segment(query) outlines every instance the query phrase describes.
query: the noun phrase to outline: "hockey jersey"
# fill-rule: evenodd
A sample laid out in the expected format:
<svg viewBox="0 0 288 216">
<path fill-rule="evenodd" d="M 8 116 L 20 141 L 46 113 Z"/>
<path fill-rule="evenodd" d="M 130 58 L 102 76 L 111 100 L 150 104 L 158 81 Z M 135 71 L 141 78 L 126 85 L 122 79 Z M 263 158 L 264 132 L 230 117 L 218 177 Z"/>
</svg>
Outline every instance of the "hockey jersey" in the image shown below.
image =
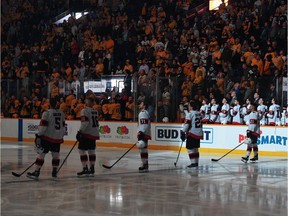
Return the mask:
<svg viewBox="0 0 288 216">
<path fill-rule="evenodd" d="M 46 140 L 52 143 L 63 143 L 63 137 L 65 133 L 65 117 L 64 113 L 60 110 L 56 109 L 47 109 L 49 110 L 43 112 L 40 123 L 38 135 L 44 140 Z"/>
<path fill-rule="evenodd" d="M 81 125 L 79 130 L 83 137 L 94 140 L 99 140 L 99 127 L 98 116 L 98 112 L 94 109 L 91 107 L 85 107 L 85 108 L 81 110 Z"/>
<path fill-rule="evenodd" d="M 280 119 L 279 120 L 280 110 L 280 106 L 277 104 L 272 104 L 269 108 L 267 116 L 268 120 L 268 125 L 276 125 L 276 123 L 279 123 Z"/>
<path fill-rule="evenodd" d="M 151 131 L 150 116 L 147 110 L 142 110 L 138 115 L 138 128 L 137 132 L 142 131 L 144 134 L 145 139 L 150 140 L 151 140 Z"/>
<path fill-rule="evenodd" d="M 230 114 L 232 117 L 232 124 L 237 125 L 241 125 L 243 124 L 243 120 L 240 115 L 241 114 L 240 111 L 241 107 L 238 103 L 238 105 L 236 105 L 231 109 L 230 110 Z"/>
<path fill-rule="evenodd" d="M 219 120 L 218 109 L 219 105 L 217 104 L 215 104 L 211 106 L 210 121 L 210 122 L 215 123 L 220 123 Z"/>
<path fill-rule="evenodd" d="M 267 111 L 267 106 L 265 105 L 260 105 L 262 104 L 258 105 L 257 109 L 258 113 L 262 115 L 262 117 L 260 121 L 260 125 L 265 125 L 267 124 L 267 120 L 265 116 L 265 114 Z"/>
<path fill-rule="evenodd" d="M 230 114 L 229 116 L 229 111 L 230 107 L 229 104 L 223 104 L 221 108 L 221 112 L 219 114 L 220 119 L 219 119 L 221 124 L 225 124 L 230 123 L 231 119 Z"/>
<path fill-rule="evenodd" d="M 198 111 L 193 110 L 188 113 L 187 114 L 185 118 L 185 122 L 183 127 L 183 131 L 188 133 L 186 135 L 197 139 L 203 139 L 203 134 L 202 121 L 202 117 L 200 112 Z"/>
<path fill-rule="evenodd" d="M 201 113 L 203 117 L 202 120 L 203 123 L 206 123 L 210 121 L 210 113 L 211 111 L 210 104 L 205 104 L 203 105 L 202 105 L 200 109 L 200 113 Z"/>
<path fill-rule="evenodd" d="M 258 136 L 259 138 L 260 134 L 260 120 L 262 117 L 263 116 L 256 111 L 253 111 L 251 112 L 247 115 L 246 116 L 247 121 L 246 124 L 248 124 L 248 129 L 246 130 L 253 132 L 251 133 L 255 136 Z"/>
</svg>

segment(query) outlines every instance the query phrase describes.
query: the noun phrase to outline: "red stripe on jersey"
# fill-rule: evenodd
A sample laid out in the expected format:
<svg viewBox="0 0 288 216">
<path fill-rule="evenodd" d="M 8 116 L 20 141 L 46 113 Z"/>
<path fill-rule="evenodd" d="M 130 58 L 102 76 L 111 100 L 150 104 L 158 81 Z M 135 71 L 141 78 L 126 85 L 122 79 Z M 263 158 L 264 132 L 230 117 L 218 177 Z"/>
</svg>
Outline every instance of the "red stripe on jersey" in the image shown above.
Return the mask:
<svg viewBox="0 0 288 216">
<path fill-rule="evenodd" d="M 89 139 L 95 140 L 99 140 L 100 139 L 99 136 L 95 136 L 90 134 L 83 134 L 82 132 L 82 136 Z"/>
<path fill-rule="evenodd" d="M 81 122 L 88 122 L 89 120 L 87 116 L 81 116 Z"/>
<path fill-rule="evenodd" d="M 46 140 L 52 143 L 59 144 L 59 143 L 63 143 L 63 138 L 59 139 L 55 139 L 44 135 L 41 137 L 41 139 Z"/>
<path fill-rule="evenodd" d="M 144 134 L 144 139 L 149 140 L 151 140 L 151 136 Z"/>
<path fill-rule="evenodd" d="M 203 139 L 203 135 L 199 136 L 191 133 L 192 132 L 188 132 L 188 134 L 187 135 L 193 138 L 198 139 Z"/>
<path fill-rule="evenodd" d="M 41 119 L 40 124 L 40 126 L 46 126 L 46 128 L 49 124 L 47 120 Z"/>
</svg>

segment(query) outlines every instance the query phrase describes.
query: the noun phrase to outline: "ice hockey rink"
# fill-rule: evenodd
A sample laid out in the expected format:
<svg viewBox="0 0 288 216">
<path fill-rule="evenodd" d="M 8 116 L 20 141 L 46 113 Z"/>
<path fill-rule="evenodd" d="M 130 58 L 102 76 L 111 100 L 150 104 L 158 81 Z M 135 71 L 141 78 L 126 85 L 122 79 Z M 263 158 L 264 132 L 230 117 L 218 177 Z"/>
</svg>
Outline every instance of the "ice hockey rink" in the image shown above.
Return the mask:
<svg viewBox="0 0 288 216">
<path fill-rule="evenodd" d="M 218 162 L 212 162 L 210 158 L 220 158 L 223 154 L 200 153 L 200 168 L 185 168 L 190 163 L 184 147 L 176 167 L 173 165 L 177 157 L 178 151 L 149 150 L 149 173 L 139 173 L 140 158 L 137 148 L 133 149 L 114 166 L 110 169 L 103 168 L 102 164 L 111 165 L 129 149 L 125 148 L 97 147 L 97 155 L 96 172 L 94 177 L 79 178 L 75 175 L 82 169 L 78 153 L 77 146 L 72 152 L 60 171 L 57 180 L 53 180 L 51 176 L 51 155 L 47 153 L 39 181 L 28 179 L 24 173 L 21 177 L 14 177 L 10 172 L 22 173 L 35 159 L 33 143 L 1 141 L 1 216 L 31 216 L 35 215 L 53 216 L 57 215 L 64 216 L 116 215 L 179 216 L 234 216 L 262 216 L 287 216 L 287 157 L 262 157 L 260 147 L 259 162 L 245 164 L 239 160 L 242 155 L 229 154 Z M 71 149 L 73 145 L 62 145 L 61 152 L 62 161 Z"/>
</svg>

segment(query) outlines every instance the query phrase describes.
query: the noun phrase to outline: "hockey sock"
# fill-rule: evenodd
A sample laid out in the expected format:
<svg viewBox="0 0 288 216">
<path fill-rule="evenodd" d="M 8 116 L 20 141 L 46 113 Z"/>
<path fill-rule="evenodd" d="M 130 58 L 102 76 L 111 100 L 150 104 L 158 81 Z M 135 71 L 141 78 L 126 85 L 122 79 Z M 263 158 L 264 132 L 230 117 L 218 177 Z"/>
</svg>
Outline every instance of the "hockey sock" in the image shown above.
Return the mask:
<svg viewBox="0 0 288 216">
<path fill-rule="evenodd" d="M 141 160 L 143 164 L 144 166 L 144 164 L 148 164 L 148 149 L 146 148 L 141 148 L 143 149 L 139 149 L 140 153 Z"/>
<path fill-rule="evenodd" d="M 36 163 L 35 161 L 36 168 L 35 168 L 38 172 L 40 170 L 44 163 L 45 153 L 41 153 L 43 154 L 38 154 L 37 158 L 36 159 Z"/>
<path fill-rule="evenodd" d="M 187 149 L 190 161 L 192 162 L 190 163 L 198 163 L 199 161 L 199 155 L 198 148 L 194 148 L 192 149 Z"/>
<path fill-rule="evenodd" d="M 60 162 L 59 156 L 59 152 L 52 152 L 52 166 L 53 168 L 57 168 L 59 166 Z"/>
<path fill-rule="evenodd" d="M 247 157 L 249 157 L 251 153 L 252 149 L 252 147 L 248 145 L 247 147 L 246 156 Z"/>
<path fill-rule="evenodd" d="M 79 150 L 80 158 L 80 160 L 82 164 L 83 168 L 87 166 L 88 157 L 84 150 Z"/>
<path fill-rule="evenodd" d="M 256 143 L 254 147 L 253 146 L 254 156 L 256 156 L 258 155 L 258 147 Z"/>
<path fill-rule="evenodd" d="M 95 150 L 88 150 L 89 160 L 90 167 L 91 165 L 95 165 L 96 157 Z"/>
</svg>

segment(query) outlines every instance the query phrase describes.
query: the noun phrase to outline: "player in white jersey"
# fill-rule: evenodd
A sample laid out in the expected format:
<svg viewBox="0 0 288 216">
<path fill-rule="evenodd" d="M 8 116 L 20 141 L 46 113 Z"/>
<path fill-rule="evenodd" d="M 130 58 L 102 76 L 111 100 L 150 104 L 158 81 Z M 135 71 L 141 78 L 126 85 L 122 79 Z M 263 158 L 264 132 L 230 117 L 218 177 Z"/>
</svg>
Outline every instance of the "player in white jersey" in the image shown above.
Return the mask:
<svg viewBox="0 0 288 216">
<path fill-rule="evenodd" d="M 223 98 L 222 101 L 222 105 L 219 115 L 220 119 L 219 119 L 221 124 L 227 124 L 231 122 L 231 118 L 229 114 L 230 107 L 228 103 L 227 102 L 226 98 Z"/>
<path fill-rule="evenodd" d="M 140 156 L 142 162 L 142 166 L 140 167 L 139 168 L 139 172 L 148 172 L 149 165 L 148 164 L 148 140 L 151 140 L 151 128 L 150 117 L 148 112 L 146 109 L 149 105 L 147 100 L 143 101 L 141 101 L 139 105 L 139 109 L 140 111 L 138 115 L 138 120 L 137 139 L 138 139 L 137 146 L 139 148 Z"/>
<path fill-rule="evenodd" d="M 210 119 L 210 123 L 214 123 L 217 124 L 221 123 L 219 121 L 219 112 L 218 108 L 219 110 L 219 105 L 217 104 L 215 99 L 213 99 L 215 98 L 211 99 L 210 107 L 211 107 Z"/>
<path fill-rule="evenodd" d="M 200 140 L 203 139 L 202 117 L 201 113 L 198 110 L 197 104 L 194 102 L 190 102 L 189 107 L 189 113 L 187 113 L 184 125 L 182 130 L 181 131 L 181 140 L 184 142 L 187 136 L 186 146 L 191 164 L 187 166 L 188 168 L 197 167 L 198 167 L 199 161 L 199 156 Z"/>
<path fill-rule="evenodd" d="M 231 110 L 230 108 L 230 114 L 232 117 L 232 124 L 235 125 L 241 125 L 243 124 L 243 120 L 240 115 L 241 113 L 241 107 L 239 103 L 239 100 L 235 98 L 234 101 L 234 106 Z"/>
<path fill-rule="evenodd" d="M 89 97 L 85 99 L 85 103 L 86 107 L 85 108 L 81 110 L 81 125 L 79 130 L 76 136 L 76 138 L 79 142 L 79 143 L 78 147 L 83 170 L 82 171 L 77 173 L 77 176 L 94 176 L 95 169 L 96 153 L 96 140 L 99 140 L 99 130 L 98 113 L 96 109 L 92 108 L 94 100 L 90 97 Z M 88 170 L 88 160 L 90 168 Z"/>
<path fill-rule="evenodd" d="M 265 105 L 264 104 L 263 98 L 259 98 L 258 103 L 259 104 L 257 108 L 258 113 L 262 115 L 262 119 L 260 121 L 260 125 L 265 125 L 267 124 L 266 113 L 268 110 L 267 111 L 267 106 Z"/>
<path fill-rule="evenodd" d="M 57 178 L 57 172 L 60 161 L 59 155 L 60 149 L 60 144 L 63 143 L 63 137 L 65 133 L 65 116 L 63 112 L 57 108 L 57 100 L 54 98 L 50 98 L 50 109 L 43 112 L 40 123 L 39 128 L 38 135 L 37 133 L 35 141 L 36 145 L 37 155 L 35 163 L 35 171 L 31 173 L 32 172 L 27 172 L 27 177 L 37 180 L 40 174 L 40 170 L 44 163 L 44 159 L 46 154 L 50 151 L 52 155 L 52 177 Z"/>
<path fill-rule="evenodd" d="M 284 126 L 288 126 L 288 109 L 285 107 L 283 107 L 283 109 L 281 119 L 281 125 Z"/>
<path fill-rule="evenodd" d="M 251 101 L 248 97 L 246 100 L 246 103 L 242 105 L 241 113 L 241 117 L 242 117 L 245 124 L 247 124 L 247 114 L 250 112 L 248 111 L 250 108 Z"/>
<path fill-rule="evenodd" d="M 203 116 L 202 123 L 206 124 L 210 122 L 210 117 L 211 109 L 210 104 L 207 104 L 207 100 L 205 99 L 203 99 L 202 104 L 202 106 L 200 108 L 200 112 L 202 115 Z"/>
<path fill-rule="evenodd" d="M 279 120 L 280 112 L 280 107 L 277 103 L 276 105 L 276 99 L 274 98 L 272 98 L 271 103 L 272 103 L 269 107 L 267 116 L 268 120 L 268 125 L 275 126 L 275 125 L 279 125 L 280 119 Z"/>
<path fill-rule="evenodd" d="M 248 124 L 247 135 L 248 140 L 246 144 L 247 144 L 247 148 L 245 157 L 242 157 L 241 160 L 246 163 L 247 162 L 252 151 L 252 148 L 254 152 L 254 156 L 250 161 L 254 162 L 258 160 L 258 153 L 257 138 L 260 137 L 260 121 L 262 117 L 262 114 L 259 114 L 256 110 L 256 105 L 251 103 L 247 112 L 246 118 L 247 120 L 246 124 Z"/>
</svg>

